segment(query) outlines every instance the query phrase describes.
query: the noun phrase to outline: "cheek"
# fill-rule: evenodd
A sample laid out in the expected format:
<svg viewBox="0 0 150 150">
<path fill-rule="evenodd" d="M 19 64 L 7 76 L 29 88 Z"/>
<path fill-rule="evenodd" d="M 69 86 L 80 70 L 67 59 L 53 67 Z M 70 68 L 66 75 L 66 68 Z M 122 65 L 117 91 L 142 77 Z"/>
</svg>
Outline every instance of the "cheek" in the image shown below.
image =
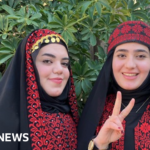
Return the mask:
<svg viewBox="0 0 150 150">
<path fill-rule="evenodd" d="M 68 80 L 70 76 L 70 73 L 68 69 L 66 68 L 64 71 L 64 76 L 66 80 Z"/>
<path fill-rule="evenodd" d="M 114 59 L 112 63 L 112 69 L 114 74 L 118 72 L 121 68 L 122 64 L 119 60 L 115 59 Z"/>
<path fill-rule="evenodd" d="M 150 61 L 146 61 L 148 62 L 143 62 L 142 64 L 142 62 L 138 64 L 138 67 L 141 72 L 149 72 L 150 70 Z"/>
<path fill-rule="evenodd" d="M 44 77 L 50 74 L 51 70 L 50 72 L 50 69 L 45 66 L 41 65 L 40 64 L 37 68 L 38 72 L 40 78 Z"/>
</svg>

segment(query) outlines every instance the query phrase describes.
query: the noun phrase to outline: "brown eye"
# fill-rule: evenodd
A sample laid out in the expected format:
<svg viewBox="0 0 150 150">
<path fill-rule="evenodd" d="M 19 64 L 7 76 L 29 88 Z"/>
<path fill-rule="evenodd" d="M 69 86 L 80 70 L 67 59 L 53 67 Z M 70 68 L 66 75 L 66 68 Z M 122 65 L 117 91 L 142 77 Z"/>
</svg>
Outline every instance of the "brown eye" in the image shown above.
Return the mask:
<svg viewBox="0 0 150 150">
<path fill-rule="evenodd" d="M 68 67 L 69 65 L 69 63 L 62 63 L 63 66 Z"/>
<path fill-rule="evenodd" d="M 145 58 L 147 57 L 144 55 L 139 55 L 136 57 L 142 59 Z"/>
<path fill-rule="evenodd" d="M 123 54 L 116 55 L 120 58 L 122 58 L 127 57 Z"/>
<path fill-rule="evenodd" d="M 53 63 L 49 60 L 43 60 L 43 63 L 48 64 Z"/>
</svg>

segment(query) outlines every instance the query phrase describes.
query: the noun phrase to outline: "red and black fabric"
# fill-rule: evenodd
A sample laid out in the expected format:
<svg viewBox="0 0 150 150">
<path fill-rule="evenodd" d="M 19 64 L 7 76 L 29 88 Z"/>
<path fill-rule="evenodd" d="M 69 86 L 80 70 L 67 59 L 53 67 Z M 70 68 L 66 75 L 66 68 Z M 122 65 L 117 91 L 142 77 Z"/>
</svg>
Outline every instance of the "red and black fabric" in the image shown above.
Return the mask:
<svg viewBox="0 0 150 150">
<path fill-rule="evenodd" d="M 50 30 L 44 29 L 40 29 L 32 32 L 30 35 L 23 39 L 18 48 L 15 55 L 2 78 L 0 82 L 0 136 L 3 133 L 29 133 L 29 142 L 23 142 L 22 140 L 19 142 L 10 141 L 12 142 L 4 142 L 0 141 L 0 149 L 3 150 L 65 150 L 71 150 L 76 149 L 77 143 L 77 133 L 76 129 L 78 122 L 78 112 L 75 91 L 71 69 L 70 70 L 71 87 L 68 94 L 69 104 L 71 109 L 70 113 L 60 113 L 62 112 L 52 114 L 48 112 L 44 112 L 41 107 L 40 99 L 38 89 L 33 62 L 31 54 L 31 48 L 38 41 L 43 37 L 51 36 L 51 35 L 62 38 L 60 35 Z"/>
<path fill-rule="evenodd" d="M 134 138 L 135 142 L 134 149 L 137 150 L 149 150 L 150 148 L 150 122 L 149 124 L 150 116 L 150 104 L 148 104 L 146 108 L 146 110 L 143 114 L 141 118 L 138 122 L 138 123 L 134 129 Z M 115 95 L 110 95 L 106 98 L 106 102 L 103 113 L 98 126 L 96 129 L 96 133 L 97 135 L 99 131 L 104 123 L 112 113 L 112 108 L 114 107 L 115 99 Z M 125 133 L 118 141 L 111 143 L 111 149 L 109 150 L 124 150 Z M 126 127 L 126 122 L 124 119 L 123 124 L 124 130 Z M 129 143 L 128 143 L 129 145 L 131 144 Z"/>
<path fill-rule="evenodd" d="M 107 58 L 104 64 L 102 69 L 99 74 L 92 90 L 88 98 L 85 106 L 81 115 L 78 127 L 78 150 L 87 150 L 88 144 L 91 139 L 95 134 L 95 131 L 98 125 L 103 113 L 106 98 L 108 94 L 116 94 L 112 86 L 112 77 L 113 79 L 112 70 L 112 64 L 113 54 L 116 47 L 117 46 L 124 43 L 131 42 L 136 42 L 145 45 L 150 48 L 150 27 L 145 23 L 141 21 L 127 21 L 117 26 L 110 36 L 108 43 L 108 47 L 107 49 L 108 53 Z M 147 86 L 149 85 L 143 85 L 142 88 Z M 132 93 L 135 94 L 136 90 Z M 143 91 L 139 91 L 143 93 L 145 92 Z M 129 98 L 128 94 L 126 98 Z M 150 91 L 146 91 L 147 93 Z"/>
</svg>

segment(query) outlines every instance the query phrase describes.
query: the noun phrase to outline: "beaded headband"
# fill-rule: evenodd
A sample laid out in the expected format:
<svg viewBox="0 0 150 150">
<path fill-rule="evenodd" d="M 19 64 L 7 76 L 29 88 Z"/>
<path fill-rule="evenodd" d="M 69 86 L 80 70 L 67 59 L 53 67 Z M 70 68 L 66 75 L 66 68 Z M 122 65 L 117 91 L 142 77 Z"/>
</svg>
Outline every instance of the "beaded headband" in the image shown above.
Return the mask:
<svg viewBox="0 0 150 150">
<path fill-rule="evenodd" d="M 28 41 L 28 43 L 27 43 L 30 48 L 31 53 L 35 52 L 34 51 L 39 49 L 41 45 L 41 44 L 46 43 L 48 44 L 49 42 L 49 44 L 52 43 L 56 43 L 61 44 L 63 43 L 66 47 L 67 49 L 67 45 L 64 39 L 57 33 L 53 31 L 46 29 L 40 29 L 35 31 L 29 36 Z"/>
</svg>

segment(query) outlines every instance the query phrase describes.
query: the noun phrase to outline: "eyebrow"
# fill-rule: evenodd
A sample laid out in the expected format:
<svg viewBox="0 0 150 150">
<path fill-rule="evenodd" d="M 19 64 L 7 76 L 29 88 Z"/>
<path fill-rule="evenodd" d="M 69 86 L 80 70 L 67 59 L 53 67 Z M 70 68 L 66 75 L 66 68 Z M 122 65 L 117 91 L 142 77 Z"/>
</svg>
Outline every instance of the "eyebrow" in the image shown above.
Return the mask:
<svg viewBox="0 0 150 150">
<path fill-rule="evenodd" d="M 144 52 L 148 54 L 148 52 L 146 50 L 142 49 L 137 49 L 133 51 L 138 52 Z M 115 52 L 128 52 L 128 50 L 126 49 L 119 49 Z"/>
<path fill-rule="evenodd" d="M 52 54 L 48 53 L 44 53 L 44 54 L 41 55 L 44 56 L 50 56 L 48 57 L 56 58 L 56 56 Z M 68 57 L 64 57 L 64 58 L 61 59 L 63 60 L 69 60 L 69 58 Z"/>
</svg>

